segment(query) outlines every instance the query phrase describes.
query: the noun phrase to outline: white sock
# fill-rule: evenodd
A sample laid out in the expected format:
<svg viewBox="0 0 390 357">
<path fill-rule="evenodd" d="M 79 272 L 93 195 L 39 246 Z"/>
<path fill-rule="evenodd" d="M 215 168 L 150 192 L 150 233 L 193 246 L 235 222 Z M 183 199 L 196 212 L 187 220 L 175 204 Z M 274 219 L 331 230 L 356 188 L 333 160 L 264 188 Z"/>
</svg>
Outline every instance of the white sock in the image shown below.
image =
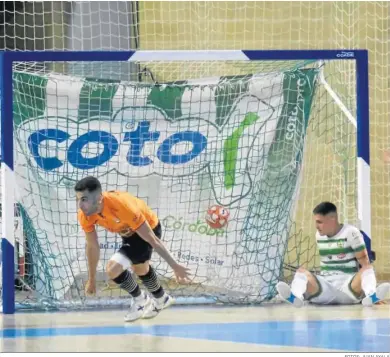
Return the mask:
<svg viewBox="0 0 390 357">
<path fill-rule="evenodd" d="M 361 285 L 362 289 L 364 292 L 366 296 L 370 296 L 376 292 L 376 287 L 377 283 L 375 273 L 373 268 L 370 268 L 362 272 Z"/>
<path fill-rule="evenodd" d="M 144 302 L 142 301 L 146 300 L 146 296 L 145 292 L 142 291 L 140 295 L 134 298 L 134 301 L 139 302 Z"/>
<path fill-rule="evenodd" d="M 307 288 L 308 279 L 305 273 L 297 272 L 296 273 L 292 282 L 291 287 L 291 292 L 297 297 L 303 299 L 303 294 L 306 292 Z"/>
</svg>

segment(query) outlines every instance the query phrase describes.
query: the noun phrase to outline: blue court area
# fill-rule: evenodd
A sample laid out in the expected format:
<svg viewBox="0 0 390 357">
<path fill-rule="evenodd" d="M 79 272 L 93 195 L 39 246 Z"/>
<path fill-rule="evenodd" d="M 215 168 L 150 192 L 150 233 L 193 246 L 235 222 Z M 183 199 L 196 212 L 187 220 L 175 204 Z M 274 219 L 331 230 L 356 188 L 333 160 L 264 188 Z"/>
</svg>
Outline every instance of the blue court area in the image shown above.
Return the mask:
<svg viewBox="0 0 390 357">
<path fill-rule="evenodd" d="M 240 322 L 230 321 L 236 315 L 229 316 L 228 309 L 216 310 L 218 315 L 225 314 L 225 322 L 211 322 L 214 312 L 211 308 L 207 319 L 207 310 L 202 312 L 205 322 L 183 323 L 173 317 L 174 323 L 167 323 L 169 315 L 168 311 L 164 312 L 165 316 L 163 323 L 157 318 L 147 321 L 139 321 L 134 324 L 124 324 L 118 318 L 115 324 L 102 324 L 98 320 L 84 321 L 82 326 L 38 326 L 46 323 L 27 324 L 33 327 L 6 327 L 10 324 L 3 321 L 3 327 L 0 332 L 0 336 L 3 341 L 3 350 L 13 350 L 12 346 L 22 340 L 35 341 L 38 345 L 42 344 L 40 351 L 45 351 L 45 343 L 49 337 L 52 342 L 57 340 L 61 343 L 61 338 L 72 336 L 92 341 L 97 338 L 101 341 L 107 340 L 108 345 L 112 340 L 112 336 L 131 337 L 134 341 L 145 336 L 164 338 L 179 338 L 184 351 L 189 352 L 198 349 L 190 347 L 208 341 L 210 347 L 210 342 L 226 342 L 238 344 L 243 344 L 242 351 L 249 345 L 257 345 L 282 348 L 287 351 L 291 348 L 304 348 L 308 351 L 330 350 L 338 351 L 373 352 L 390 352 L 390 324 L 389 311 L 387 307 L 383 307 L 380 311 L 374 311 L 371 318 L 369 312 L 365 312 L 366 317 L 360 319 L 356 316 L 349 319 L 340 319 L 344 312 L 336 319 L 326 319 L 325 315 L 334 316 L 336 310 L 328 309 L 320 309 L 317 313 L 314 308 L 302 315 L 303 310 L 289 309 L 288 321 L 273 319 L 266 321 L 262 321 L 262 313 L 267 309 L 252 309 L 258 316 L 258 321 L 242 321 L 246 314 L 240 316 Z M 170 313 L 178 317 L 192 314 L 191 309 L 171 309 Z M 320 317 L 312 320 L 310 315 Z M 71 313 L 66 314 L 71 322 Z M 109 317 L 106 322 L 114 322 Z M 54 319 L 56 314 L 50 314 Z M 72 352 L 72 346 L 67 346 Z M 83 314 L 78 314 L 78 319 Z M 273 316 L 267 315 L 267 319 Z M 254 319 L 253 314 L 250 319 Z M 29 318 L 35 315 L 31 314 Z"/>
</svg>

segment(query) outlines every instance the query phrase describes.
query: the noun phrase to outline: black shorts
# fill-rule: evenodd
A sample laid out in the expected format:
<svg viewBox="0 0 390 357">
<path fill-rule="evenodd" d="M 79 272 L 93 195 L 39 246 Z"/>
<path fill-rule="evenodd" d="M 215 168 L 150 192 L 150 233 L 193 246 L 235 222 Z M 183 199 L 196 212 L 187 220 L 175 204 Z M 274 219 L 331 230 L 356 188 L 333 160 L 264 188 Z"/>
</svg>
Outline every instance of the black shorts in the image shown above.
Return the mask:
<svg viewBox="0 0 390 357">
<path fill-rule="evenodd" d="M 131 260 L 132 264 L 140 264 L 150 260 L 152 255 L 153 249 L 151 245 L 140 237 L 136 232 L 128 238 L 123 238 L 122 246 L 119 250 L 120 253 L 124 255 Z M 162 231 L 160 221 L 153 230 L 153 231 L 158 238 L 161 239 Z"/>
</svg>

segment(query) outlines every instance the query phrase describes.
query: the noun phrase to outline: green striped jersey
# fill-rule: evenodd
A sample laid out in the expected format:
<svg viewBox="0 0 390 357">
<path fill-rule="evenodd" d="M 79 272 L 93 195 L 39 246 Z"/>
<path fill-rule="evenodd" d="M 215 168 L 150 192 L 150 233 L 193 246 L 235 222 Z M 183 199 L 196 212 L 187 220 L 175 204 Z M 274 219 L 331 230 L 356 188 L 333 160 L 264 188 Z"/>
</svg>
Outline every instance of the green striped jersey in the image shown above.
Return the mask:
<svg viewBox="0 0 390 357">
<path fill-rule="evenodd" d="M 355 253 L 364 250 L 366 247 L 362 234 L 356 227 L 346 224 L 342 228 L 335 236 L 331 237 L 320 235 L 317 230 L 316 239 L 320 256 L 320 263 L 321 273 L 324 275 L 331 275 L 343 273 L 350 274 L 356 273 L 359 269 L 358 263 L 355 257 Z"/>
</svg>

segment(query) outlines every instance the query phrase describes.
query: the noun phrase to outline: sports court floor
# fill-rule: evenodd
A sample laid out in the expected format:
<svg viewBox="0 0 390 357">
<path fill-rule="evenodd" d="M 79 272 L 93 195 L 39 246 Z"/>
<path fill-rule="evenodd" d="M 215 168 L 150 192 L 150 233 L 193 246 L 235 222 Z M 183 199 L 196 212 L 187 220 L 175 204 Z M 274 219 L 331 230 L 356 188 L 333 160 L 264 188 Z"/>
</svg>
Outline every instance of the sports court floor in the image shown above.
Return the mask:
<svg viewBox="0 0 390 357">
<path fill-rule="evenodd" d="M 299 309 L 283 304 L 277 304 L 266 307 L 212 307 L 204 306 L 192 307 L 174 306 L 164 311 L 153 320 L 140 320 L 133 323 L 123 323 L 124 310 L 56 313 L 18 313 L 14 315 L 2 315 L 1 342 L 0 351 L 5 352 L 235 352 L 315 352 L 324 351 L 385 352 L 390 353 L 390 305 L 377 306 L 373 308 L 364 308 L 360 306 L 326 307 L 309 306 Z"/>
</svg>

